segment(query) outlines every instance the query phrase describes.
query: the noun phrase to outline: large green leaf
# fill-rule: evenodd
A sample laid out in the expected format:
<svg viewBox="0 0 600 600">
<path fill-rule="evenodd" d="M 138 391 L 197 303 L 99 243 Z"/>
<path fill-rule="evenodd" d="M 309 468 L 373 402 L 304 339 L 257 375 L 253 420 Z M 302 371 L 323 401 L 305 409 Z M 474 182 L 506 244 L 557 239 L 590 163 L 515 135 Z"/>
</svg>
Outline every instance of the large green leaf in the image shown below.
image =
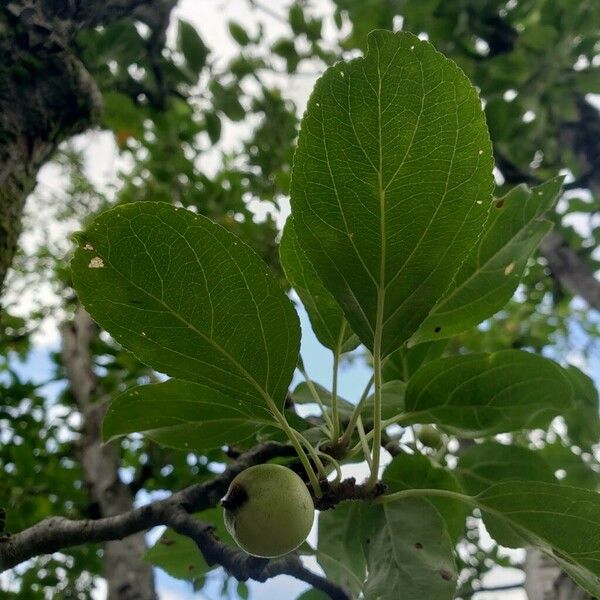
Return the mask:
<svg viewBox="0 0 600 600">
<path fill-rule="evenodd" d="M 143 202 L 124 205 L 101 214 L 78 238 L 80 244 L 72 262 L 73 279 L 79 298 L 95 320 L 119 342 L 145 363 L 169 375 L 208 386 L 235 399 L 263 403 L 272 399 L 281 406 L 298 359 L 300 332 L 298 318 L 293 307 L 266 266 L 252 250 L 236 237 L 206 218 L 162 203 Z"/>
<path fill-rule="evenodd" d="M 543 214 L 551 208 L 560 191 L 563 177 L 559 177 L 532 189 L 524 185 L 514 188 L 505 196 L 495 201 L 482 238 L 469 254 L 445 294 L 411 338 L 411 343 L 418 343 L 443 337 L 450 337 L 462 332 L 486 319 L 502 308 L 511 298 L 521 278 L 528 259 L 541 240 L 552 227 L 552 222 L 543 219 Z"/>
<path fill-rule="evenodd" d="M 211 566 L 207 564 L 194 541 L 188 537 L 177 533 L 171 529 L 167 529 L 151 549 L 146 552 L 144 560 L 162 569 L 174 578 L 193 580 L 219 566 Z M 215 535 L 224 543 L 235 547 L 235 543 L 224 526 L 223 511 L 222 507 L 216 507 L 197 514 L 196 517 L 203 522 L 209 523 L 215 527 Z"/>
<path fill-rule="evenodd" d="M 475 498 L 482 511 L 491 515 L 513 531 L 516 539 L 538 547 L 557 561 L 561 568 L 593 596 L 600 596 L 600 494 L 591 491 L 553 484 L 538 482 L 509 481 L 493 485 Z"/>
<path fill-rule="evenodd" d="M 404 412 L 405 406 L 405 399 L 406 385 L 403 381 L 397 380 L 392 380 L 384 383 L 381 388 L 382 400 L 381 415 L 384 420 L 392 418 Z M 361 412 L 363 419 L 372 419 L 374 412 L 374 394 L 371 394 L 364 402 Z"/>
<path fill-rule="evenodd" d="M 562 413 L 571 405 L 573 392 L 564 370 L 552 361 L 537 355 L 517 350 L 507 350 L 489 354 L 477 354 L 437 359 L 427 364 L 412 377 L 406 390 L 406 423 L 434 423 L 465 437 L 479 437 L 505 432 L 544 426 L 555 416 Z"/>
<path fill-rule="evenodd" d="M 291 190 L 294 225 L 299 240 L 320 278 L 343 308 L 352 328 L 369 348 L 373 350 L 376 330 L 381 334 L 381 351 L 385 356 L 410 338 L 430 311 L 444 296 L 465 258 L 481 236 L 492 202 L 492 151 L 478 93 L 458 67 L 411 33 L 376 31 L 369 34 L 367 57 L 332 66 L 316 84 L 304 117 L 294 162 Z"/>
<path fill-rule="evenodd" d="M 458 464 L 457 474 L 466 492 L 472 495 L 476 495 L 495 483 L 512 480 L 533 481 L 557 483 L 549 464 L 537 453 L 529 449 L 513 445 L 505 445 L 495 442 L 486 442 L 481 444 L 472 445 L 460 454 Z"/>
<path fill-rule="evenodd" d="M 116 398 L 110 405 L 103 423 L 103 435 L 106 440 L 138 431 L 161 445 L 191 451 L 201 451 L 231 444 L 240 444 L 259 435 L 262 430 L 275 426 L 272 415 L 261 406 L 235 399 L 205 386 L 180 380 L 173 379 L 164 383 L 135 387 Z"/>
<path fill-rule="evenodd" d="M 429 458 L 420 454 L 400 454 L 394 458 L 386 468 L 383 474 L 383 481 L 387 484 L 389 492 L 394 492 L 406 489 L 422 488 L 431 489 L 444 489 L 459 493 L 463 491 L 455 476 L 448 470 L 434 465 Z M 433 497 L 428 499 L 438 511 L 452 540 L 456 541 L 464 533 L 465 523 L 469 510 L 461 501 L 444 497 Z"/>
<path fill-rule="evenodd" d="M 453 553 L 453 545 L 438 513 L 429 502 L 421 499 L 412 498 L 380 506 L 374 506 L 369 509 L 369 523 L 363 526 L 363 537 L 367 535 L 368 576 L 364 588 L 364 600 L 422 600 L 426 599 L 447 600 L 454 598 L 457 576 Z"/>
<path fill-rule="evenodd" d="M 362 520 L 363 502 L 342 502 L 333 509 L 321 512 L 319 518 L 317 553 L 318 561 L 328 578 L 350 591 L 357 597 L 361 590 L 366 572 L 366 560 L 363 548 L 363 542 L 359 534 Z"/>
<path fill-rule="evenodd" d="M 296 235 L 292 216 L 286 222 L 281 240 L 280 251 L 281 262 L 287 278 L 298 294 L 307 311 L 312 326 L 316 336 L 321 343 L 329 349 L 334 350 L 339 347 L 348 350 L 355 348 L 358 343 L 358 339 L 351 330 L 338 303 L 324 286 L 306 255 Z"/>
</svg>

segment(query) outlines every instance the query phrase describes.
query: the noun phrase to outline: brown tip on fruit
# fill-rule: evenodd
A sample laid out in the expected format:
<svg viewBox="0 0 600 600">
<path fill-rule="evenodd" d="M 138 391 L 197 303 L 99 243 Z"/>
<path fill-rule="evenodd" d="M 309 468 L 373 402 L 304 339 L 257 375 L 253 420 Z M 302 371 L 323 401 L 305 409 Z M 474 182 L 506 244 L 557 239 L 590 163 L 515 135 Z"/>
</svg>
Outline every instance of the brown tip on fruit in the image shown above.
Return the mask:
<svg viewBox="0 0 600 600">
<path fill-rule="evenodd" d="M 248 495 L 245 489 L 240 485 L 236 483 L 231 485 L 225 497 L 222 499 L 221 503 L 224 508 L 229 511 L 235 511 L 241 507 L 248 499 Z"/>
</svg>

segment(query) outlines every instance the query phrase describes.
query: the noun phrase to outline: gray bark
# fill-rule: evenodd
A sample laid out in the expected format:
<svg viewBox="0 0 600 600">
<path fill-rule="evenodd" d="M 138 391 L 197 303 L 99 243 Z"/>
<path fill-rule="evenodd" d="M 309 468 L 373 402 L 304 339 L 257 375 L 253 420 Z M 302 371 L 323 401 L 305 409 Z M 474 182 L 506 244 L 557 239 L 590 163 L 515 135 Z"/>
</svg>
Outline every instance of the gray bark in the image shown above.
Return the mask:
<svg viewBox="0 0 600 600">
<path fill-rule="evenodd" d="M 73 321 L 64 325 L 62 332 L 62 354 L 63 364 L 70 386 L 71 393 L 83 417 L 83 433 L 79 446 L 80 457 L 90 501 L 96 506 L 101 517 L 109 517 L 132 511 L 134 498 L 129 488 L 121 479 L 118 471 L 120 459 L 117 445 L 102 443 L 101 428 L 107 402 L 96 395 L 96 377 L 93 370 L 90 352 L 90 344 L 97 332 L 96 326 L 83 308 L 78 308 Z M 103 569 L 108 586 L 108 600 L 156 600 L 152 567 L 141 559 L 147 549 L 144 532 L 137 532 L 121 540 L 109 541 L 104 544 Z"/>
<path fill-rule="evenodd" d="M 556 563 L 539 550 L 533 549 L 528 549 L 524 566 L 526 576 L 525 589 L 529 600 L 592 600 L 591 596 L 579 587 L 558 567 Z"/>
</svg>

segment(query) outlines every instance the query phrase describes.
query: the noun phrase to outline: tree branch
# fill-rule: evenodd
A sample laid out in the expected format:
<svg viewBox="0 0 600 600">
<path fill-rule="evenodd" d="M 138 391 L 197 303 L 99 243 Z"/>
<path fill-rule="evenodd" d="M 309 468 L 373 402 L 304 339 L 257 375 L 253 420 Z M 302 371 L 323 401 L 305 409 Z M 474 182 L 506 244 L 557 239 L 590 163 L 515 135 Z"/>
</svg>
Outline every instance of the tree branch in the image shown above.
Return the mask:
<svg viewBox="0 0 600 600">
<path fill-rule="evenodd" d="M 594 273 L 582 260 L 557 231 L 550 231 L 542 241 L 540 245 L 540 251 L 547 261 L 553 275 L 571 294 L 579 296 L 585 300 L 590 307 L 600 310 L 600 282 L 595 277 Z"/>
<path fill-rule="evenodd" d="M 264 442 L 242 455 L 221 474 L 209 481 L 186 488 L 167 498 L 130 511 L 106 518 L 74 521 L 61 517 L 50 517 L 15 535 L 7 535 L 0 538 L 0 572 L 12 568 L 25 561 L 41 554 L 53 553 L 74 545 L 104 542 L 121 539 L 159 525 L 169 525 L 178 532 L 193 539 L 210 565 L 219 564 L 239 580 L 251 578 L 260 581 L 282 574 L 293 576 L 328 594 L 333 600 L 349 600 L 350 596 L 339 586 L 305 568 L 298 556 L 294 554 L 272 561 L 249 556 L 222 543 L 214 535 L 212 526 L 197 520 L 191 514 L 217 505 L 234 477 L 248 467 L 279 456 L 294 456 L 294 450 L 291 446 L 273 442 Z M 352 479 L 329 488 L 327 495 L 328 509 L 340 500 L 366 496 L 361 487 Z"/>
</svg>

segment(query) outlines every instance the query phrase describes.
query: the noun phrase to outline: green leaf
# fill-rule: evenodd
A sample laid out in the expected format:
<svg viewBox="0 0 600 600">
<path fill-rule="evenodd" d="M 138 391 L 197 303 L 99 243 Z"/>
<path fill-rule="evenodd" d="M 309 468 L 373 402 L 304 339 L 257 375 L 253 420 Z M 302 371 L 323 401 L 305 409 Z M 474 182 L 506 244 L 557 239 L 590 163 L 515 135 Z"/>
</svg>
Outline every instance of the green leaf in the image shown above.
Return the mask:
<svg viewBox="0 0 600 600">
<path fill-rule="evenodd" d="M 560 441 L 548 444 L 538 451 L 541 457 L 550 465 L 553 470 L 561 475 L 560 479 L 561 483 L 570 486 L 595 490 L 600 490 L 600 471 L 598 462 L 593 456 L 589 455 L 587 460 L 580 454 L 575 454 L 570 448 L 566 446 Z"/>
<path fill-rule="evenodd" d="M 204 114 L 205 124 L 206 131 L 212 144 L 216 144 L 220 139 L 222 126 L 220 117 L 214 112 L 208 112 Z"/>
<path fill-rule="evenodd" d="M 228 22 L 228 27 L 231 37 L 241 46 L 245 46 L 249 44 L 251 40 L 247 32 L 244 27 L 233 21 Z"/>
<path fill-rule="evenodd" d="M 151 549 L 147 551 L 144 557 L 145 561 L 164 570 L 173 577 L 181 579 L 193 580 L 217 567 L 208 565 L 204 559 L 197 546 L 191 538 L 181 535 L 168 528 Z M 196 517 L 203 522 L 209 523 L 215 527 L 215 535 L 226 544 L 235 547 L 235 543 L 224 526 L 222 507 L 217 507 L 197 514 Z"/>
<path fill-rule="evenodd" d="M 300 404 L 312 404 L 316 402 L 307 382 L 301 382 L 296 386 L 291 395 L 294 402 Z M 354 405 L 338 395 L 337 401 L 339 414 L 343 418 L 349 418 L 353 411 Z M 331 408 L 331 392 L 324 387 L 317 383 L 313 382 L 314 387 L 324 405 Z"/>
<path fill-rule="evenodd" d="M 307 590 L 295 599 L 297 600 L 330 600 L 330 596 L 319 590 L 315 588 L 310 588 L 312 589 Z"/>
<path fill-rule="evenodd" d="M 205 217 L 161 203 L 144 202 L 124 205 L 102 213 L 78 239 L 80 244 L 72 261 L 73 279 L 79 298 L 93 318 L 119 342 L 148 365 L 171 376 L 202 384 L 235 399 L 262 404 L 273 401 L 281 407 L 298 358 L 300 332 L 298 318 L 291 303 L 261 259 L 239 239 Z"/>
<path fill-rule="evenodd" d="M 564 414 L 564 419 L 568 429 L 569 437 L 573 443 L 585 449 L 589 449 L 598 442 L 600 427 L 600 412 L 598 392 L 592 379 L 574 366 L 569 366 L 565 370 L 574 390 L 574 406 Z"/>
<path fill-rule="evenodd" d="M 340 343 L 343 350 L 352 350 L 357 346 L 358 340 L 351 330 L 339 305 L 323 285 L 303 250 L 294 230 L 293 218 L 289 217 L 287 221 L 282 236 L 280 248 L 280 258 L 286 277 L 296 291 L 307 311 L 313 329 L 318 340 L 326 347 L 334 351 Z"/>
<path fill-rule="evenodd" d="M 553 362 L 540 356 L 517 350 L 507 350 L 489 354 L 478 354 L 441 358 L 426 364 L 411 379 L 406 390 L 406 410 L 408 415 L 404 423 L 435 423 L 463 437 L 482 437 L 498 433 L 545 426 L 555 416 L 565 411 L 571 404 L 573 391 L 563 369 Z"/>
<path fill-rule="evenodd" d="M 458 464 L 457 474 L 466 492 L 471 495 L 475 495 L 483 491 L 491 485 L 503 481 L 519 480 L 526 481 L 538 481 L 550 483 L 557 483 L 554 475 L 549 465 L 538 453 L 523 447 L 512 445 L 505 445 L 494 442 L 486 442 L 481 444 L 472 445 L 460 454 Z"/>
<path fill-rule="evenodd" d="M 224 445 L 239 444 L 256 437 L 264 429 L 276 426 L 269 411 L 260 406 L 238 400 L 208 387 L 176 379 L 172 379 L 164 383 L 135 387 L 116 398 L 110 405 L 103 423 L 103 438 L 107 440 L 132 433 L 138 432 L 161 445 L 189 451 L 201 451 L 220 447 Z"/>
<path fill-rule="evenodd" d="M 202 70 L 205 65 L 209 50 L 193 25 L 183 20 L 179 20 L 178 48 L 184 56 L 187 64 L 191 71 L 196 75 Z"/>
<path fill-rule="evenodd" d="M 495 201 L 482 238 L 469 254 L 444 296 L 434 307 L 410 340 L 411 345 L 442 337 L 451 337 L 476 325 L 501 309 L 511 298 L 522 276 L 529 257 L 542 239 L 552 227 L 552 223 L 543 218 L 543 214 L 551 208 L 560 192 L 563 178 L 558 177 L 530 190 L 525 184 L 513 189 L 505 196 Z"/>
<path fill-rule="evenodd" d="M 514 531 L 515 537 L 539 548 L 557 561 L 560 567 L 593 596 L 600 596 L 600 506 L 600 495 L 595 492 L 564 486 L 539 482 L 510 481 L 493 485 L 475 498 L 483 513 L 489 513 Z"/>
<path fill-rule="evenodd" d="M 297 237 L 322 281 L 342 307 L 351 326 L 366 346 L 373 350 L 376 330 L 382 335 L 381 348 L 384 357 L 407 341 L 450 287 L 465 258 L 480 237 L 492 204 L 490 200 L 493 186 L 491 145 L 477 92 L 457 66 L 411 33 L 376 31 L 369 34 L 367 57 L 331 66 L 317 83 L 304 117 L 295 158 L 291 186 L 292 208 Z"/>
<path fill-rule="evenodd" d="M 317 552 L 318 561 L 328 578 L 351 592 L 356 597 L 361 591 L 366 572 L 366 561 L 361 539 L 357 532 L 361 523 L 363 507 L 361 502 L 341 502 L 334 509 L 320 512 L 319 517 Z"/>
<path fill-rule="evenodd" d="M 402 381 L 398 380 L 386 381 L 382 386 L 382 419 L 384 420 L 392 418 L 404 412 L 405 406 L 405 400 L 406 384 Z M 372 420 L 374 408 L 374 393 L 365 400 L 361 412 L 363 419 Z"/>
<path fill-rule="evenodd" d="M 394 458 L 386 468 L 383 474 L 383 480 L 388 487 L 389 492 L 395 492 L 407 489 L 419 488 L 432 489 L 442 489 L 460 493 L 464 491 L 455 476 L 448 470 L 434 465 L 429 458 L 420 454 L 400 454 Z M 451 539 L 456 542 L 464 532 L 466 519 L 469 509 L 461 502 L 454 499 L 442 497 L 433 497 L 428 499 L 438 512 L 444 522 Z"/>
<path fill-rule="evenodd" d="M 410 498 L 405 500 L 369 508 L 369 524 L 364 527 L 367 537 L 368 577 L 364 587 L 364 600 L 422 600 L 427 599 L 452 600 L 458 579 L 453 553 L 453 545 L 441 519 L 435 508 L 425 500 Z"/>
<path fill-rule="evenodd" d="M 388 356 L 383 365 L 383 377 L 385 381 L 396 380 L 408 381 L 413 374 L 423 365 L 430 361 L 440 357 L 448 345 L 448 340 L 443 339 L 425 343 L 409 348 L 403 347 L 397 350 Z"/>
</svg>

